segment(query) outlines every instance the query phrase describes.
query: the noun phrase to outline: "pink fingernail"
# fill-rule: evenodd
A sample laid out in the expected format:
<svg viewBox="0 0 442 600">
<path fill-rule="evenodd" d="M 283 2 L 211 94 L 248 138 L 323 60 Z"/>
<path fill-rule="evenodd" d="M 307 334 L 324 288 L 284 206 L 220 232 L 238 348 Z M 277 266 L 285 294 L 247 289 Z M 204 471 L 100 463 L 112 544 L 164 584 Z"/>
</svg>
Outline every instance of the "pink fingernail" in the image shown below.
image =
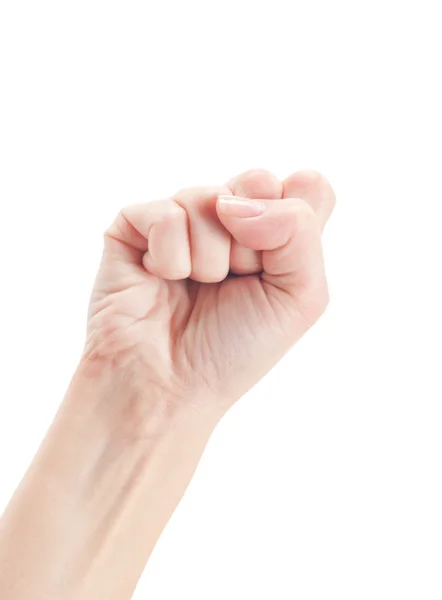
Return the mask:
<svg viewBox="0 0 442 600">
<path fill-rule="evenodd" d="M 256 200 L 226 195 L 220 195 L 218 198 L 218 209 L 220 213 L 226 216 L 240 218 L 247 218 L 262 215 L 265 211 L 266 207 L 263 202 Z"/>
</svg>

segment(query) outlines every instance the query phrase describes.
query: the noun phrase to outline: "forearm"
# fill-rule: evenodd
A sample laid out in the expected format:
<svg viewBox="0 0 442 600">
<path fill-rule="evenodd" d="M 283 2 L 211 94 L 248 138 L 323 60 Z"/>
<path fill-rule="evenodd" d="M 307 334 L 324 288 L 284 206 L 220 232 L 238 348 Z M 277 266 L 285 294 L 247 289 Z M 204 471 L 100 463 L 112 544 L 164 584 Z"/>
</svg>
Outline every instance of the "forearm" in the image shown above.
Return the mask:
<svg viewBox="0 0 442 600">
<path fill-rule="evenodd" d="M 136 390 L 127 379 L 123 380 L 112 369 L 79 367 L 60 410 L 42 446 L 0 522 L 0 596 L 10 600 L 95 599 L 121 600 L 130 598 L 154 545 L 186 488 L 216 421 L 214 415 L 189 410 L 189 406 L 157 389 L 151 388 L 142 392 Z"/>
</svg>

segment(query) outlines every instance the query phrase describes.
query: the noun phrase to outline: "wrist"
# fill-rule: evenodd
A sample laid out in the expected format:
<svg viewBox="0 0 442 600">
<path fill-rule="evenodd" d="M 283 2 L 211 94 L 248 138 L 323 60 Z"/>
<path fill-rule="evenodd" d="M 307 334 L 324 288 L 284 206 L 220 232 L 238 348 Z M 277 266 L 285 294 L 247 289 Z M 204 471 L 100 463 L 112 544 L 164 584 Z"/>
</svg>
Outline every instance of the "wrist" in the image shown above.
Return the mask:
<svg viewBox="0 0 442 600">
<path fill-rule="evenodd" d="M 125 441 L 152 441 L 168 434 L 175 429 L 188 428 L 205 435 L 215 427 L 224 414 L 220 406 L 212 397 L 196 390 L 187 390 L 172 382 L 170 377 L 149 376 L 147 370 L 129 358 L 116 360 L 111 357 L 92 358 L 84 356 L 77 367 L 60 411 L 73 411 L 80 414 L 85 410 L 101 421 L 103 427 Z"/>
</svg>

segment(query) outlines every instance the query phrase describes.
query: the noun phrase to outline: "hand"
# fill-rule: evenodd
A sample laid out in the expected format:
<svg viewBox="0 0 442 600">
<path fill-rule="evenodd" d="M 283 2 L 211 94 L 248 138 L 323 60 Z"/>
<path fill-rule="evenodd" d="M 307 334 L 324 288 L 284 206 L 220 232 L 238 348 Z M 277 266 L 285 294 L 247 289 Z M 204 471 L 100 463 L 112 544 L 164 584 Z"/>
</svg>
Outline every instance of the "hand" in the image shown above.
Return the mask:
<svg viewBox="0 0 442 600">
<path fill-rule="evenodd" d="M 224 410 L 258 381 L 323 313 L 328 301 L 321 245 L 321 231 L 333 208 L 335 195 L 326 180 L 314 172 L 294 173 L 282 183 L 269 173 L 261 170 L 245 172 L 222 187 L 186 189 L 167 199 L 124 208 L 106 233 L 103 257 L 91 299 L 85 361 L 104 361 L 128 372 L 138 387 L 151 386 L 165 390 L 168 397 L 181 398 L 183 403 L 215 402 Z"/>
</svg>

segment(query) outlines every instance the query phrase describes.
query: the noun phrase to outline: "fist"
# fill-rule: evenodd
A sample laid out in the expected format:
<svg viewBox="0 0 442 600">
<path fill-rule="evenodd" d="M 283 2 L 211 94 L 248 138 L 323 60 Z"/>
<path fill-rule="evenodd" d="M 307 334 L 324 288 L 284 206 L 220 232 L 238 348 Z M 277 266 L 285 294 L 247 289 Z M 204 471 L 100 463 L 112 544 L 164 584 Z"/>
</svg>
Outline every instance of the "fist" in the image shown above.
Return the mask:
<svg viewBox="0 0 442 600">
<path fill-rule="evenodd" d="M 226 409 L 262 377 L 323 313 L 328 301 L 321 242 L 321 232 L 334 206 L 335 196 L 328 182 L 316 172 L 297 172 L 282 182 L 266 171 L 253 170 L 236 177 L 223 186 L 186 189 L 169 198 L 123 208 L 105 234 L 103 257 L 91 298 L 84 361 L 102 363 L 119 370 L 141 390 L 158 390 L 184 404 L 214 404 Z"/>
</svg>

